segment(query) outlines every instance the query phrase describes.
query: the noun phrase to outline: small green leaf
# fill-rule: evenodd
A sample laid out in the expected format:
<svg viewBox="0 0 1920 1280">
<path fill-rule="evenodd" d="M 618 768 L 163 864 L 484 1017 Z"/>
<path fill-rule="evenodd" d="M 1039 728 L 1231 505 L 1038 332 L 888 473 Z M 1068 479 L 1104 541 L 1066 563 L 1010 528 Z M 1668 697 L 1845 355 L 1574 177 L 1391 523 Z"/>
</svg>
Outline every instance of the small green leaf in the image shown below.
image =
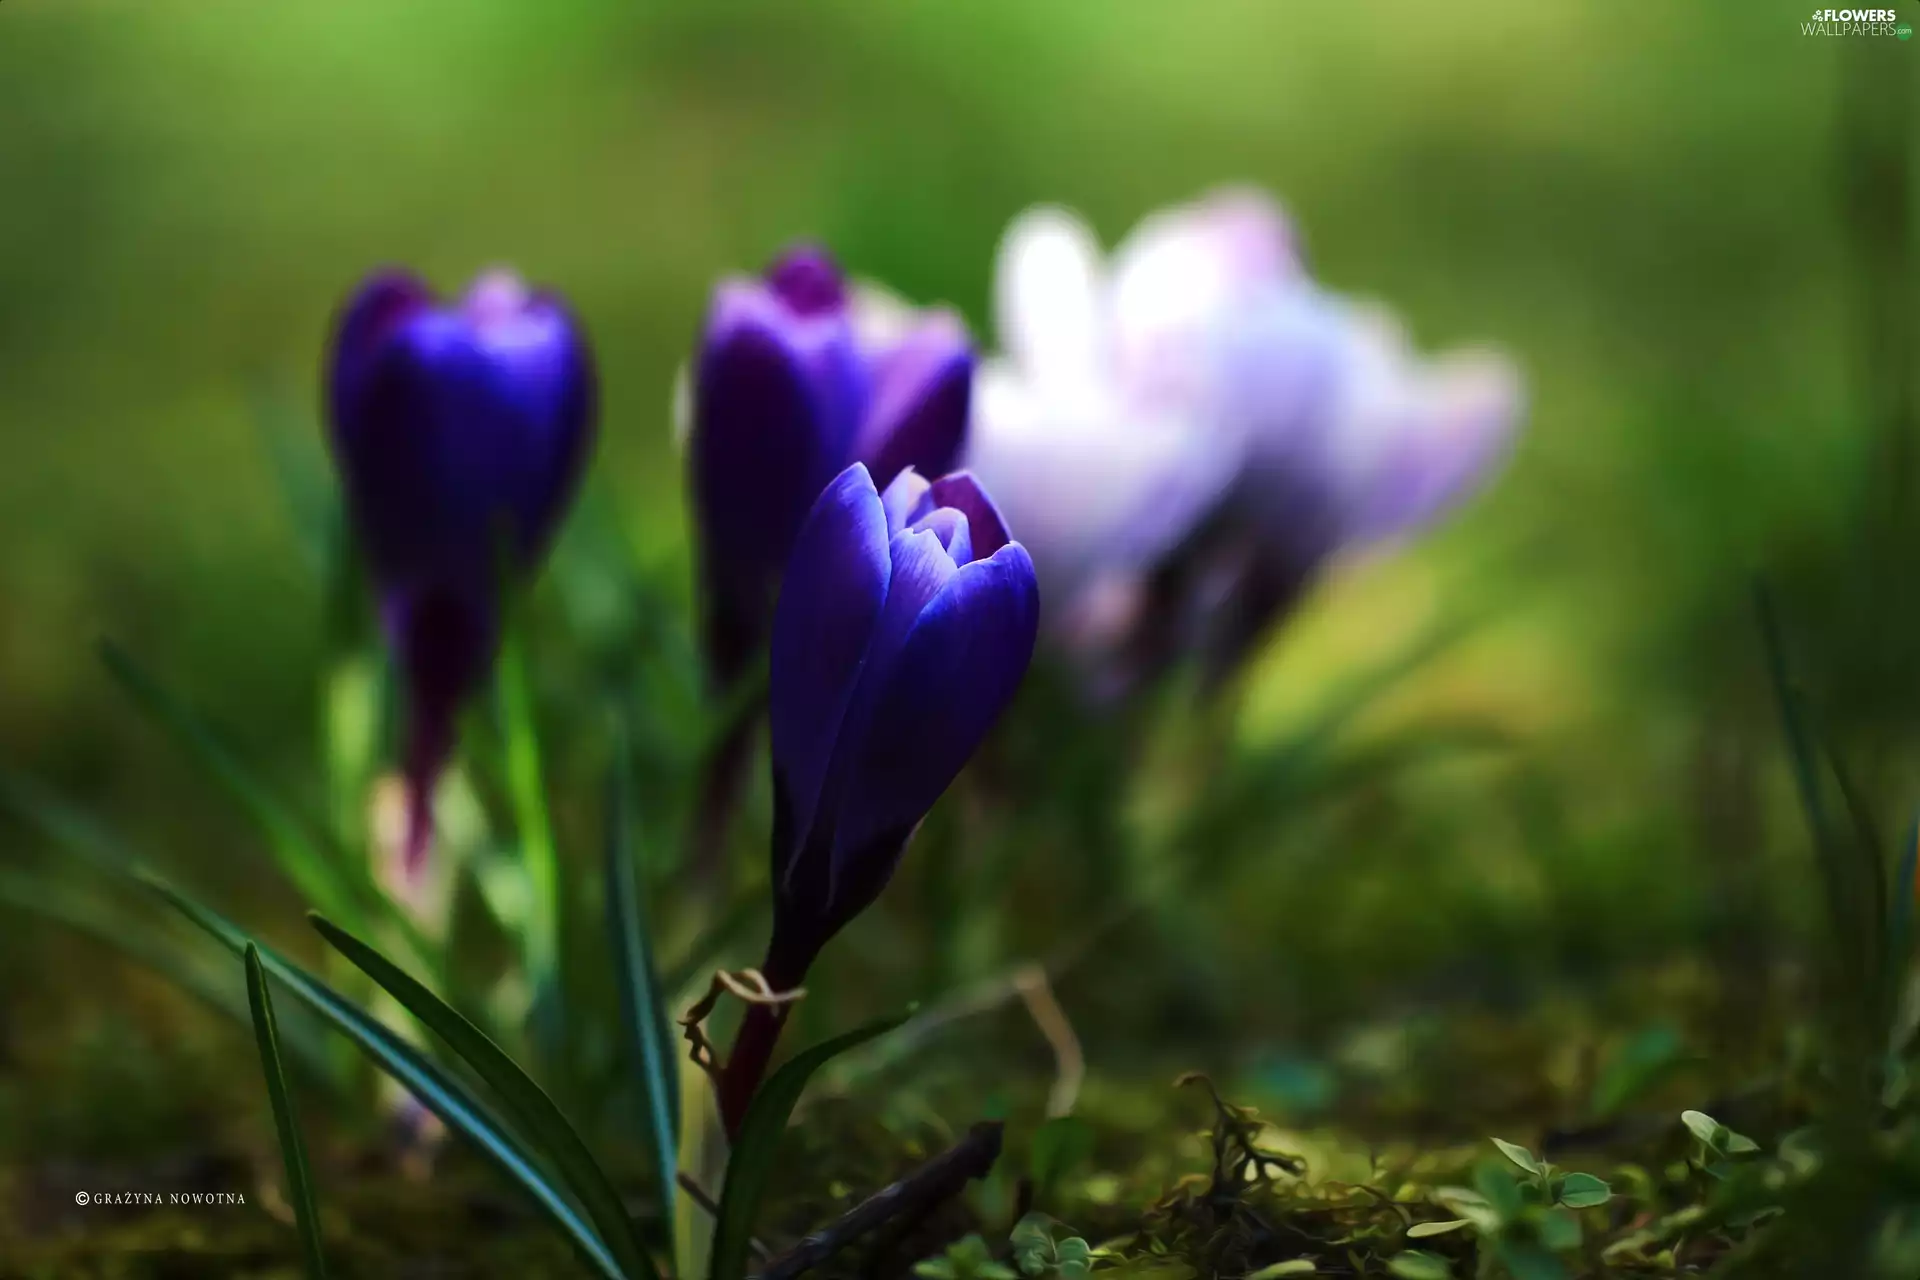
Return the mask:
<svg viewBox="0 0 1920 1280">
<path fill-rule="evenodd" d="M 755 1094 L 742 1121 L 729 1158 L 710 1250 L 710 1280 L 739 1280 L 746 1275 L 749 1237 L 768 1181 L 775 1168 L 779 1145 L 793 1110 L 814 1073 L 832 1059 L 901 1025 L 907 1019 L 904 1014 L 881 1019 L 803 1051 L 776 1071 Z"/>
<path fill-rule="evenodd" d="M 1611 1199 L 1612 1193 L 1608 1183 L 1594 1175 L 1583 1173 L 1570 1173 L 1561 1181 L 1558 1198 L 1561 1204 L 1572 1209 L 1582 1209 L 1595 1207 L 1605 1204 Z"/>
<path fill-rule="evenodd" d="M 1473 1225 L 1469 1219 L 1461 1219 L 1427 1221 L 1414 1224 L 1408 1227 L 1405 1234 L 1409 1238 L 1427 1238 L 1447 1234 Z"/>
<path fill-rule="evenodd" d="M 608 785 L 605 877 L 609 930 L 620 1000 L 633 1062 L 643 1090 L 656 1183 L 665 1205 L 672 1205 L 678 1170 L 680 1100 L 678 1059 L 669 1027 L 667 998 L 660 988 L 633 845 L 629 737 L 623 720 L 616 725 L 615 757 Z M 674 1252 L 674 1213 L 663 1212 L 668 1253 Z"/>
<path fill-rule="evenodd" d="M 1048 1270 L 1055 1257 L 1055 1246 L 1052 1234 L 1052 1219 L 1045 1213 L 1026 1214 L 1014 1227 L 1009 1236 L 1009 1242 L 1014 1252 L 1015 1262 L 1021 1272 L 1030 1277 L 1038 1277 Z"/>
<path fill-rule="evenodd" d="M 1596 1118 L 1604 1118 L 1615 1114 L 1671 1073 L 1681 1063 L 1684 1046 L 1680 1036 L 1672 1027 L 1661 1025 L 1643 1029 L 1612 1055 L 1596 1081 L 1588 1108 Z"/>
<path fill-rule="evenodd" d="M 1496 1138 L 1490 1140 L 1508 1160 L 1525 1171 L 1536 1176 L 1542 1175 L 1544 1171 L 1539 1161 L 1527 1148 Z"/>
<path fill-rule="evenodd" d="M 320 915 L 310 914 L 311 922 L 324 939 L 442 1039 L 493 1089 L 515 1121 L 532 1137 L 578 1199 L 627 1277 L 658 1276 L 616 1191 L 575 1130 L 546 1093 L 476 1026 L 375 950 Z"/>
<path fill-rule="evenodd" d="M 1059 1240 L 1055 1247 L 1056 1256 L 1065 1264 L 1076 1261 L 1089 1262 L 1093 1254 L 1092 1246 L 1083 1237 L 1070 1236 Z"/>
<path fill-rule="evenodd" d="M 1725 1136 L 1723 1150 L 1730 1155 L 1752 1154 L 1760 1150 L 1758 1144 L 1748 1137 L 1730 1130 L 1724 1130 Z"/>
<path fill-rule="evenodd" d="M 1453 1273 L 1450 1263 L 1443 1256 L 1420 1250 L 1410 1250 L 1397 1255 L 1388 1262 L 1388 1271 L 1401 1280 L 1451 1280 Z"/>
<path fill-rule="evenodd" d="M 1248 1274 L 1245 1280 L 1281 1280 L 1285 1277 L 1296 1276 L 1310 1276 L 1316 1274 L 1316 1262 L 1312 1259 L 1303 1257 L 1277 1262 Z"/>
<path fill-rule="evenodd" d="M 1525 1199 L 1517 1182 L 1504 1166 L 1484 1161 L 1474 1171 L 1475 1187 L 1485 1200 L 1490 1211 L 1501 1221 L 1510 1221 L 1518 1217 L 1525 1208 Z M 1470 1216 L 1462 1210 L 1464 1216 Z"/>
<path fill-rule="evenodd" d="M 1583 1235 L 1580 1221 L 1571 1211 L 1557 1207 L 1548 1209 L 1541 1217 L 1537 1229 L 1537 1235 L 1542 1246 L 1556 1253 L 1565 1252 L 1579 1248 Z"/>
<path fill-rule="evenodd" d="M 1720 1151 L 1724 1140 L 1722 1136 L 1726 1131 L 1714 1118 L 1700 1111 L 1688 1110 L 1682 1113 L 1681 1120 L 1697 1139 L 1711 1150 Z"/>
<path fill-rule="evenodd" d="M 252 1021 L 287 1177 L 287 1199 L 295 1214 L 308 1280 L 326 1280 L 327 1272 L 310 1169 L 294 1104 L 289 1092 L 280 1055 L 277 1025 L 258 948 L 250 942 L 245 951 L 246 980 Z"/>
<path fill-rule="evenodd" d="M 1035 1131 L 1030 1152 L 1029 1169 L 1036 1196 L 1046 1204 L 1062 1180 L 1087 1163 L 1092 1157 L 1095 1139 L 1093 1127 L 1086 1120 L 1070 1115 L 1049 1119 Z"/>
<path fill-rule="evenodd" d="M 1554 1255 L 1535 1243 L 1517 1240 L 1502 1240 L 1498 1248 L 1498 1256 L 1515 1280 L 1566 1280 L 1567 1274 L 1565 1267 Z"/>
<path fill-rule="evenodd" d="M 1503 1214 L 1478 1192 L 1458 1187 L 1443 1187 L 1435 1190 L 1432 1196 L 1436 1201 L 1470 1223 L 1477 1232 L 1484 1235 L 1496 1234 L 1501 1229 Z M 1493 1169 L 1494 1173 L 1505 1181 L 1511 1189 L 1511 1181 L 1501 1169 Z"/>
</svg>

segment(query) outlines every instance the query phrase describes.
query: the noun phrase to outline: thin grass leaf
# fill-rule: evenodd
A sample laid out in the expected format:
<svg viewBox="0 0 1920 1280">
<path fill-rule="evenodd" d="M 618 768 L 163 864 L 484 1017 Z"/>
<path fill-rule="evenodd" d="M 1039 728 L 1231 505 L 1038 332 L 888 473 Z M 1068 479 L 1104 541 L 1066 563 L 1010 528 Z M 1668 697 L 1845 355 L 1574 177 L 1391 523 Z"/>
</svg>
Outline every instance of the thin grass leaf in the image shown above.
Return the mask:
<svg viewBox="0 0 1920 1280">
<path fill-rule="evenodd" d="M 364 920 L 364 903 L 351 892 L 338 860 L 329 858 L 302 824 L 242 766 L 236 753 L 201 718 L 121 648 L 110 641 L 102 641 L 99 654 L 108 671 L 141 709 L 167 729 L 240 804 L 266 835 L 280 863 L 302 895 L 317 906 L 353 920 Z"/>
<path fill-rule="evenodd" d="M 1888 928 L 1888 972 L 1898 975 L 1905 972 L 1912 949 L 1913 918 L 1915 909 L 1916 871 L 1920 866 L 1920 818 L 1906 830 L 1906 837 L 1897 863 L 1889 908 L 1890 916 Z"/>
<path fill-rule="evenodd" d="M 249 1018 L 248 1007 L 237 986 L 221 981 L 184 946 L 162 930 L 89 899 L 59 879 L 22 868 L 0 871 L 0 901 L 85 935 L 152 970 L 217 1011 L 242 1023 Z M 31 778 L 0 769 L 0 804 L 93 870 L 120 881 L 137 876 L 138 862 L 106 828 Z M 335 1087 L 339 1084 L 332 1060 L 306 1027 L 286 1040 L 304 1070 L 313 1078 Z"/>
<path fill-rule="evenodd" d="M 574 1243 L 591 1265 L 607 1280 L 626 1280 L 612 1254 L 580 1211 L 556 1185 L 527 1144 L 467 1084 L 415 1050 L 390 1029 L 327 986 L 267 948 L 260 947 L 262 962 L 269 972 L 320 1017 L 349 1038 L 380 1068 L 415 1096 L 451 1130 L 464 1136 L 511 1181 L 521 1186 Z M 239 959 L 253 939 L 218 913 L 202 905 L 150 870 L 112 833 L 31 780 L 0 771 L 0 799 L 64 847 L 104 873 L 125 880 L 157 896 Z"/>
<path fill-rule="evenodd" d="M 30 776 L 0 769 L 0 805 L 43 833 L 51 841 L 93 867 L 110 875 L 130 875 L 139 862 L 113 832 L 98 823 L 94 818 Z"/>
<path fill-rule="evenodd" d="M 1767 664 L 1802 805 L 1815 845 L 1816 859 L 1828 905 L 1829 927 L 1846 966 L 1833 978 L 1842 992 L 1855 993 L 1863 990 L 1866 975 L 1860 971 L 1860 960 L 1849 940 L 1855 921 L 1858 896 L 1851 872 L 1851 860 L 1843 849 L 1828 813 L 1821 780 L 1820 753 L 1809 728 L 1806 713 L 1787 660 L 1784 637 L 1770 592 L 1761 584 L 1756 590 L 1756 610 Z"/>
<path fill-rule="evenodd" d="M 315 906 L 365 927 L 371 910 L 399 933 L 412 956 L 431 969 L 437 965 L 437 953 L 417 927 L 374 883 L 364 864 L 327 845 L 241 763 L 239 755 L 210 725 L 119 646 L 104 640 L 100 646 L 101 659 L 113 677 L 141 708 L 165 728 L 238 801 L 267 837 L 275 856 L 304 897 Z"/>
<path fill-rule="evenodd" d="M 1869 979 L 1876 1016 L 1883 1022 L 1890 1020 L 1897 995 L 1897 974 L 1881 962 L 1887 954 L 1890 913 L 1886 869 L 1878 825 L 1837 750 L 1830 747 L 1826 753 L 1830 772 L 1839 791 L 1854 833 L 1853 847 L 1842 854 L 1847 857 L 1853 917 L 1844 936 L 1863 952 L 1860 962 L 1864 976 Z"/>
<path fill-rule="evenodd" d="M 545 796 L 541 752 L 521 625 L 510 609 L 496 666 L 496 688 L 500 717 L 505 780 L 516 838 L 532 897 L 530 919 L 522 940 L 528 979 L 538 998 L 553 998 L 558 979 L 561 896 L 561 874 Z"/>
<path fill-rule="evenodd" d="M 738 895 L 723 911 L 719 918 L 698 935 L 681 958 L 664 971 L 659 984 L 662 993 L 669 996 L 682 991 L 713 966 L 732 943 L 748 933 L 768 911 L 768 897 L 762 887 Z"/>
<path fill-rule="evenodd" d="M 564 1232 L 605 1280 L 629 1280 L 591 1223 L 555 1183 L 525 1140 L 464 1082 L 419 1053 L 391 1029 L 268 948 L 259 947 L 262 964 L 273 977 L 358 1046 L 379 1067 L 421 1101 L 453 1131 L 464 1135 L 511 1180 L 524 1188 Z M 253 940 L 236 926 L 143 868 L 134 870 L 134 878 L 239 957 Z"/>
<path fill-rule="evenodd" d="M 1294 798 L 1322 769 L 1329 749 L 1352 722 L 1410 675 L 1442 654 L 1470 632 L 1480 619 L 1477 613 L 1438 623 L 1403 649 L 1345 681 L 1312 713 L 1298 730 L 1269 747 L 1242 755 L 1203 802 L 1195 805 L 1179 844 L 1193 853 L 1177 861 L 1187 882 L 1217 878 L 1238 847 L 1228 834 L 1244 825 L 1242 818 L 1251 805 L 1269 811 L 1277 798 Z"/>
<path fill-rule="evenodd" d="M 616 749 L 608 785 L 605 877 L 610 941 L 632 1060 L 644 1092 L 651 1150 L 662 1201 L 668 1254 L 675 1253 L 673 1204 L 678 1166 L 680 1099 L 679 1068 L 666 1001 L 653 956 L 640 879 L 635 865 L 631 789 L 629 785 L 630 747 L 624 720 L 616 721 Z"/>
<path fill-rule="evenodd" d="M 214 1009 L 240 1022 L 247 1018 L 247 1007 L 236 988 L 218 981 L 181 946 L 116 911 L 106 910 L 77 896 L 45 876 L 0 867 L 0 905 L 59 925 L 109 948 L 159 975 Z M 323 1058 L 315 1058 L 310 1064 L 324 1075 Z"/>
<path fill-rule="evenodd" d="M 327 1272 L 309 1163 L 297 1115 L 287 1084 L 280 1054 L 278 1029 L 258 946 L 250 942 L 245 949 L 246 982 L 253 1026 L 287 1177 L 287 1198 L 292 1207 L 301 1241 L 308 1280 L 326 1280 Z"/>
<path fill-rule="evenodd" d="M 477 1027 L 382 955 L 320 915 L 310 913 L 310 921 L 326 941 L 438 1035 L 495 1091 L 509 1114 L 549 1158 L 589 1216 L 627 1277 L 658 1276 L 616 1191 L 576 1131 L 544 1091 Z"/>
<path fill-rule="evenodd" d="M 325 573 L 338 507 L 334 489 L 325 480 L 324 454 L 317 444 L 320 438 L 308 397 L 288 395 L 289 388 L 262 379 L 255 380 L 248 395 L 254 427 L 269 460 L 303 556 L 317 575 Z"/>
<path fill-rule="evenodd" d="M 741 1280 L 746 1275 L 752 1228 L 769 1179 L 776 1166 L 778 1147 L 793 1111 L 813 1074 L 833 1058 L 904 1024 L 907 1014 L 881 1019 L 807 1049 L 782 1066 L 758 1090 L 748 1108 L 730 1153 L 710 1251 L 710 1280 Z"/>
</svg>

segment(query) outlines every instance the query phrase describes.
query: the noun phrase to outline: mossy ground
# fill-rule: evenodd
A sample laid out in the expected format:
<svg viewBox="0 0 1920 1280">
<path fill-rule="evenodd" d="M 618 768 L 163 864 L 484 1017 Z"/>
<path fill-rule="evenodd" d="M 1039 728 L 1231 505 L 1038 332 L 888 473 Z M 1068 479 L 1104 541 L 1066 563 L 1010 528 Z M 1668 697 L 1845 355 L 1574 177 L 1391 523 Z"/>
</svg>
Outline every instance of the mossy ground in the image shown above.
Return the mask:
<svg viewBox="0 0 1920 1280">
<path fill-rule="evenodd" d="M 1691 971 L 1641 977 L 1642 990 L 1667 994 L 1655 1023 L 1616 1027 L 1596 1018 L 1605 1000 L 1546 1000 L 1519 1012 L 1463 1008 L 1357 1025 L 1316 1054 L 1244 1060 L 1213 1078 L 1152 1075 L 1098 1059 L 1075 1103 L 1075 1133 L 1039 1139 L 1049 1078 L 1001 1042 L 998 1018 L 968 1034 L 966 1048 L 893 1063 L 858 1080 L 827 1078 L 792 1129 L 757 1234 L 776 1254 L 943 1149 L 986 1109 L 1007 1119 L 1007 1144 L 994 1174 L 923 1218 L 869 1238 L 817 1270 L 822 1277 L 899 1277 L 973 1233 L 1006 1266 L 1010 1225 L 1030 1211 L 1051 1216 L 1056 1236 L 1085 1238 L 1101 1273 L 1183 1280 L 1190 1277 L 1419 1275 L 1408 1251 L 1444 1260 L 1455 1277 L 1697 1274 L 1724 1260 L 1749 1234 L 1680 1114 L 1695 1107 L 1760 1140 L 1767 1156 L 1803 1118 L 1790 1033 L 1748 1028 L 1748 1045 L 1774 1044 L 1778 1054 L 1716 1055 L 1710 986 Z M 60 1280 L 296 1276 L 297 1248 L 250 1059 L 228 1040 L 131 1059 L 127 1033 L 91 1033 L 59 1061 L 66 1102 L 22 1124 L 46 1156 L 9 1169 L 0 1184 L 0 1276 Z M 305 1105 L 331 1265 L 339 1277 L 576 1276 L 587 1272 L 502 1181 L 455 1142 L 426 1157 L 385 1134 L 360 1132 L 314 1097 Z M 1577 1222 L 1577 1242 L 1553 1236 L 1552 1269 L 1530 1272 L 1501 1253 L 1538 1235 L 1546 1205 L 1519 1205 L 1502 1236 L 1468 1226 L 1422 1236 L 1417 1225 L 1461 1220 L 1459 1191 L 1496 1199 L 1533 1181 L 1494 1147 L 1492 1137 L 1513 1140 L 1565 1172 L 1597 1174 L 1613 1191 L 1604 1205 L 1551 1212 Z M 76 1206 L 80 1191 L 240 1192 L 245 1205 Z M 594 1134 L 615 1168 L 639 1168 L 638 1153 Z M 6 1116 L 21 1121 L 29 1086 L 8 1089 Z M 636 1175 L 634 1211 L 654 1213 Z M 980 1074 L 997 1057 L 1018 1071 Z"/>
</svg>

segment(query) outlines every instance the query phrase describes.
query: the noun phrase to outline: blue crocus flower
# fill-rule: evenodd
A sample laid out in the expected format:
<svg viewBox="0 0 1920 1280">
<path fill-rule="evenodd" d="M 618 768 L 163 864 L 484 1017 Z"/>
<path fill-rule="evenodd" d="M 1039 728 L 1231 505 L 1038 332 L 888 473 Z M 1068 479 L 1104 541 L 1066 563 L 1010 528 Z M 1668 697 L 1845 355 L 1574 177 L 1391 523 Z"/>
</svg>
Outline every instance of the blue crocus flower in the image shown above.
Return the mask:
<svg viewBox="0 0 1920 1280">
<path fill-rule="evenodd" d="M 819 248 L 791 250 L 760 279 L 726 281 L 716 291 L 695 366 L 689 449 L 690 479 L 701 543 L 704 641 L 711 672 L 723 687 L 745 672 L 763 639 L 769 605 L 804 519 L 824 487 L 851 462 L 860 461 L 883 487 L 908 466 L 935 476 L 951 470 L 961 453 L 969 416 L 974 355 L 961 322 L 946 312 L 917 313 L 874 296 L 852 297 L 836 263 Z"/>
<path fill-rule="evenodd" d="M 822 947 L 881 893 L 920 822 L 970 758 L 1014 695 L 1031 661 L 1039 623 L 1039 594 L 1032 561 L 971 475 L 962 472 L 931 482 L 907 469 L 880 493 L 866 466 L 856 462 L 840 473 L 818 498 L 798 534 L 776 605 L 772 630 L 769 701 L 775 804 L 772 869 L 775 920 L 762 974 L 779 991 L 798 987 Z M 736 1131 L 774 1050 L 787 1005 L 755 1004 L 746 1012 L 719 1083 L 718 1100 L 730 1134 Z"/>
<path fill-rule="evenodd" d="M 441 305 L 424 283 L 406 272 L 388 271 L 371 276 L 345 306 L 335 329 L 327 388 L 332 450 L 344 486 L 354 533 L 379 595 L 382 624 L 404 681 L 407 699 L 405 765 L 411 796 L 407 865 L 417 869 L 431 832 L 431 787 L 451 752 L 458 709 L 484 679 L 498 641 L 500 570 L 531 573 L 574 495 L 592 447 L 597 411 L 596 379 L 587 340 L 566 305 L 551 295 L 529 291 L 508 272 L 485 274 L 456 305 Z"/>
<path fill-rule="evenodd" d="M 1039 596 L 1031 560 L 972 477 L 964 472 L 931 482 L 906 470 L 881 494 L 863 465 L 855 463 L 829 484 L 800 532 L 776 608 L 771 649 L 770 720 L 776 810 L 773 855 L 775 922 L 765 973 L 776 986 L 797 986 L 821 946 L 879 895 L 915 829 L 981 743 L 1020 685 L 1032 655 L 1039 617 Z"/>
</svg>

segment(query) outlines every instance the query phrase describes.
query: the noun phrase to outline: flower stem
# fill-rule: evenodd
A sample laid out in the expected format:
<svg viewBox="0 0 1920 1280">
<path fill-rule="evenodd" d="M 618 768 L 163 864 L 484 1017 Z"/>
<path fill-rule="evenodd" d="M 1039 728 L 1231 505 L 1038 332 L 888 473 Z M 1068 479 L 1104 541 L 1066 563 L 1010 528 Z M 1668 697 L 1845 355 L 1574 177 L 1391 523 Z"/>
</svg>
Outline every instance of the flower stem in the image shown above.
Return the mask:
<svg viewBox="0 0 1920 1280">
<path fill-rule="evenodd" d="M 790 1006 L 785 1004 L 754 1004 L 749 1006 L 736 1034 L 732 1050 L 718 1080 L 717 1099 L 729 1142 L 736 1139 L 750 1104 L 769 1066 Z"/>
</svg>

